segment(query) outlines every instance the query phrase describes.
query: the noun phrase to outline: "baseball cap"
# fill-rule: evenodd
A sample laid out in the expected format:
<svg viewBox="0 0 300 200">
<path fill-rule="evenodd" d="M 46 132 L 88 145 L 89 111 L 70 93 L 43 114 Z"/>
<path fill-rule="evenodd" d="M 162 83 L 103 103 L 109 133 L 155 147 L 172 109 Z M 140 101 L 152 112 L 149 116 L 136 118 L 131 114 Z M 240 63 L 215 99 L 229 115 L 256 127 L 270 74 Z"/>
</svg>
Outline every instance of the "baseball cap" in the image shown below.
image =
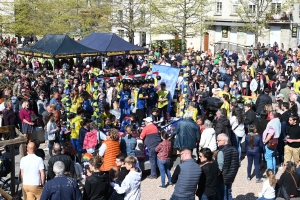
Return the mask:
<svg viewBox="0 0 300 200">
<path fill-rule="evenodd" d="M 151 117 L 147 117 L 147 118 L 142 119 L 147 122 L 152 122 L 153 121 Z"/>
<path fill-rule="evenodd" d="M 283 94 L 279 94 L 279 96 L 278 94 L 276 98 L 280 98 L 280 97 L 284 98 L 284 95 Z"/>
</svg>

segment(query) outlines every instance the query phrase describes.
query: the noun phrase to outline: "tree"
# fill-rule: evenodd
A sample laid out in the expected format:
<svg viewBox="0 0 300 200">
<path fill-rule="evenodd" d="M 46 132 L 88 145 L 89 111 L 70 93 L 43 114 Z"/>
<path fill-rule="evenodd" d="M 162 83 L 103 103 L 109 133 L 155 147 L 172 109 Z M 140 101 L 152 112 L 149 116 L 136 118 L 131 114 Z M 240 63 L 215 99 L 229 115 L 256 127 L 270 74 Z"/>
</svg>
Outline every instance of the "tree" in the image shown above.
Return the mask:
<svg viewBox="0 0 300 200">
<path fill-rule="evenodd" d="M 110 7 L 106 1 L 90 0 L 50 0 L 15 0 L 14 5 L 15 15 L 15 19 L 13 23 L 11 23 L 11 29 L 18 35 L 39 35 L 41 36 L 47 34 L 68 34 L 72 32 L 81 32 L 81 29 L 86 34 L 95 31 L 107 31 L 109 26 Z"/>
<path fill-rule="evenodd" d="M 151 3 L 151 10 L 153 14 L 153 19 L 151 20 L 155 22 L 154 28 L 150 31 L 155 34 L 168 34 L 177 35 L 181 37 L 181 51 L 185 51 L 186 41 L 187 36 L 191 36 L 202 35 L 208 27 L 210 19 L 207 17 L 207 13 L 211 10 L 211 6 L 213 3 L 209 0 L 163 0 L 165 1 L 157 0 L 153 0 Z"/>
<path fill-rule="evenodd" d="M 265 29 L 267 28 L 269 23 L 273 18 L 275 14 L 281 15 L 282 10 L 286 10 L 290 9 L 293 4 L 292 0 L 288 0 L 283 4 L 276 3 L 272 3 L 272 0 L 237 0 L 238 7 L 237 7 L 236 11 L 241 20 L 245 23 L 244 24 L 241 28 L 240 26 L 239 29 L 245 32 L 252 32 L 255 36 L 255 47 L 258 43 L 258 37 L 262 36 L 266 33 Z"/>
<path fill-rule="evenodd" d="M 148 24 L 150 14 L 149 13 L 150 9 L 149 4 L 146 0 L 125 0 L 123 3 L 122 0 L 117 0 L 115 1 L 114 2 L 114 10 L 118 10 L 114 14 L 114 23 L 113 21 L 114 26 L 122 28 L 126 30 L 126 35 L 129 39 L 129 43 L 134 43 L 134 36 L 135 32 L 139 30 L 148 29 L 149 25 L 149 22 Z"/>
</svg>

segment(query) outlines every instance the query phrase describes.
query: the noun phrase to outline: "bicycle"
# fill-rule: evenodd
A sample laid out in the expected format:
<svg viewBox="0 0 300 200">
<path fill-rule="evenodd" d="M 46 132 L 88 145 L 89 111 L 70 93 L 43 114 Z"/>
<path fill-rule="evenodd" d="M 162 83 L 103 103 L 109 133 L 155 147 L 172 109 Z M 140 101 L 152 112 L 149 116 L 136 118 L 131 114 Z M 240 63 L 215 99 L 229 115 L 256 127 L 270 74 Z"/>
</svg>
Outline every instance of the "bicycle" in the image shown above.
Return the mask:
<svg viewBox="0 0 300 200">
<path fill-rule="evenodd" d="M 0 180 L 0 188 L 4 190 L 7 194 L 11 195 L 11 178 L 9 178 L 5 179 L 5 177 L 1 177 Z M 15 196 L 14 194 L 13 199 L 20 199 L 22 196 L 22 190 L 20 184 L 21 182 L 18 177 L 15 177 Z M 0 195 L 1 197 L 3 196 L 1 195 Z"/>
</svg>

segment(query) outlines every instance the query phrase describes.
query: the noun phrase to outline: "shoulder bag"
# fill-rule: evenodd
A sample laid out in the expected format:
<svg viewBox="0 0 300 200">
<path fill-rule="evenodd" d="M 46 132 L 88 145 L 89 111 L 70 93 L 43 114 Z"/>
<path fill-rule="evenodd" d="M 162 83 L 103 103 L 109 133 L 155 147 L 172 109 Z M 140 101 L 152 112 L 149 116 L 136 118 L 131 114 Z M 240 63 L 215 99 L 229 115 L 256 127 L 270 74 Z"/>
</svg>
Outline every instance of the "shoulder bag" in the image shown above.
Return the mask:
<svg viewBox="0 0 300 200">
<path fill-rule="evenodd" d="M 277 146 L 278 142 L 278 138 L 274 138 L 274 134 L 272 137 L 268 142 L 267 147 L 270 149 L 275 150 Z"/>
</svg>

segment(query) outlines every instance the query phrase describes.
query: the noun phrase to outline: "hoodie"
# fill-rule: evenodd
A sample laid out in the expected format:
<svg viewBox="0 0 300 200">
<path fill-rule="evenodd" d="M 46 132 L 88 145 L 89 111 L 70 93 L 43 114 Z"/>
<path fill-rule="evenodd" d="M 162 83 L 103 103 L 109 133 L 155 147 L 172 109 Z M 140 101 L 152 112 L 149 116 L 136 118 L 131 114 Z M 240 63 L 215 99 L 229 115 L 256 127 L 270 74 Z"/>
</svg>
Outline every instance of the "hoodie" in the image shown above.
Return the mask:
<svg viewBox="0 0 300 200">
<path fill-rule="evenodd" d="M 78 139 L 79 137 L 79 131 L 82 126 L 82 121 L 83 121 L 81 116 L 76 116 L 76 117 L 72 119 L 70 123 L 71 133 L 71 138 L 74 139 Z"/>
<path fill-rule="evenodd" d="M 209 148 L 212 152 L 216 150 L 217 149 L 216 138 L 216 134 L 214 129 L 212 128 L 207 128 L 202 132 L 200 141 L 199 146 L 201 148 Z"/>
<path fill-rule="evenodd" d="M 117 184 L 114 185 L 114 188 L 118 194 L 122 194 L 125 193 L 125 195 L 124 200 L 136 200 L 141 199 L 141 193 L 140 189 L 141 185 L 141 179 L 142 173 L 140 169 L 136 167 L 136 171 L 129 171 L 129 172 L 125 178 L 120 186 Z"/>
<path fill-rule="evenodd" d="M 109 198 L 109 176 L 104 173 L 100 172 L 93 172 L 91 176 L 86 179 L 85 183 L 83 196 L 83 200 L 105 200 Z"/>
</svg>

